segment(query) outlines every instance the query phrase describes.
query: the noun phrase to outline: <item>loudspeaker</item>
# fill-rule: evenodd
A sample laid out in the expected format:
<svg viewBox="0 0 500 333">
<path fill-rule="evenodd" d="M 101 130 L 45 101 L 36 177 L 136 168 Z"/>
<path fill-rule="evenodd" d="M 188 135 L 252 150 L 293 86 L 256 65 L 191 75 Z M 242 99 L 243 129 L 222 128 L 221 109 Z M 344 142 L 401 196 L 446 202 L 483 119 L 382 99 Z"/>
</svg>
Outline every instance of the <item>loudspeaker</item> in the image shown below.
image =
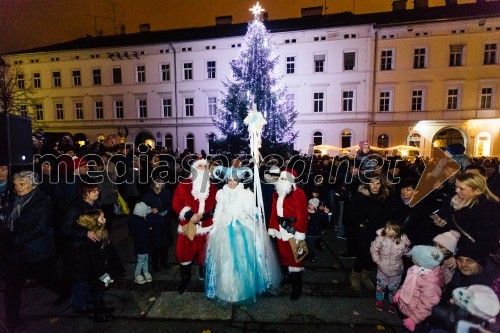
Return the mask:
<svg viewBox="0 0 500 333">
<path fill-rule="evenodd" d="M 0 115 L 0 164 L 7 165 L 8 163 L 8 148 L 10 148 L 11 155 L 11 165 L 25 165 L 33 163 L 33 145 L 32 136 L 31 119 L 24 117 L 8 114 L 1 112 Z M 7 122 L 8 122 L 10 137 L 10 146 L 8 146 L 7 129 Z"/>
</svg>

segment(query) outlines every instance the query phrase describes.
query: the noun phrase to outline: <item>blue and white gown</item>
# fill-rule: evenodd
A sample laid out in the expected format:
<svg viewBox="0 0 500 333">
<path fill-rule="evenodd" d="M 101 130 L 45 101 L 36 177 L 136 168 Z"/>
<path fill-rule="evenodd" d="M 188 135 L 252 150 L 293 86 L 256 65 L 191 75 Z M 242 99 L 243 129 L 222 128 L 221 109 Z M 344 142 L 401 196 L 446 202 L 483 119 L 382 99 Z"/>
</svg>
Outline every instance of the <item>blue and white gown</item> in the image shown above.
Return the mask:
<svg viewBox="0 0 500 333">
<path fill-rule="evenodd" d="M 232 190 L 227 184 L 216 195 L 217 203 L 213 219 L 213 227 L 208 237 L 207 248 L 205 282 L 205 290 L 207 298 L 230 303 L 240 303 L 255 302 L 256 296 L 267 291 L 274 294 L 278 292 L 281 276 L 280 264 L 269 237 L 265 228 L 265 224 L 255 220 L 256 211 L 254 194 L 240 183 Z"/>
</svg>

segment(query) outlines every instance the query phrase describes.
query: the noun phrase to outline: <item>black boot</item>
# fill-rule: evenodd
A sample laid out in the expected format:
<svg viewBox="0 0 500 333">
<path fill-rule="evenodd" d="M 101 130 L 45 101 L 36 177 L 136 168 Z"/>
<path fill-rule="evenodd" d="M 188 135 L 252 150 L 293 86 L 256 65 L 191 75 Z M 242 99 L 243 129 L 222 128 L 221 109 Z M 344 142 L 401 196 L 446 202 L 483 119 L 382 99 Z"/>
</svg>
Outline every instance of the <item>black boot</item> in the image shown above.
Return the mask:
<svg viewBox="0 0 500 333">
<path fill-rule="evenodd" d="M 202 265 L 198 266 L 198 280 L 203 281 L 205 281 L 205 266 L 200 266 Z"/>
<path fill-rule="evenodd" d="M 179 294 L 181 294 L 185 293 L 189 284 L 191 276 L 191 266 L 190 264 L 188 265 L 181 265 L 181 282 L 178 289 Z"/>
<path fill-rule="evenodd" d="M 283 277 L 282 284 L 290 284 L 291 282 L 290 273 L 287 266 L 282 266 L 282 271 Z"/>
<path fill-rule="evenodd" d="M 302 292 L 302 272 L 292 272 L 294 273 L 290 273 L 290 277 L 292 285 L 292 292 L 290 296 L 290 300 L 294 301 L 298 300 Z"/>
</svg>

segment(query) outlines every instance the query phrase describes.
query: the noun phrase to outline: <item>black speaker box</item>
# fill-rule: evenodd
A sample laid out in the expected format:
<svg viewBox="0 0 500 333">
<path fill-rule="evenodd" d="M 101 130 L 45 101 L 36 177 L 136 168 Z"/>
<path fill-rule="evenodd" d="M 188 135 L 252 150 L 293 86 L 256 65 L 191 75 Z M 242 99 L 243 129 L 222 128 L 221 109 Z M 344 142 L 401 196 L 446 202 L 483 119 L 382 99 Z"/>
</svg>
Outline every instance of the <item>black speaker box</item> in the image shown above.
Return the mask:
<svg viewBox="0 0 500 333">
<path fill-rule="evenodd" d="M 11 164 L 14 165 L 25 165 L 33 163 L 33 151 L 31 119 L 29 118 L 13 115 L 0 112 L 0 164 L 7 165 L 8 163 L 8 148 L 10 148 Z M 10 146 L 8 146 L 9 142 L 7 135 L 8 131 L 10 135 Z M 9 131 L 7 130 L 7 126 L 9 126 Z"/>
</svg>

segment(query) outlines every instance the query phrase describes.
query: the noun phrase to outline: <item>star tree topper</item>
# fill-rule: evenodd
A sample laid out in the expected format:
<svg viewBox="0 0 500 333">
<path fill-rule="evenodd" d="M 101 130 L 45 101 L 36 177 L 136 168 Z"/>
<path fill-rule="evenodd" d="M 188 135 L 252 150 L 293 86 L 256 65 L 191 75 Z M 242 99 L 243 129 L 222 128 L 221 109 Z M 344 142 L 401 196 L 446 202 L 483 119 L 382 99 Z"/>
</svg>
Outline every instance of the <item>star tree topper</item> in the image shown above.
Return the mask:
<svg viewBox="0 0 500 333">
<path fill-rule="evenodd" d="M 258 1 L 253 7 L 249 9 L 253 14 L 254 15 L 254 19 L 258 19 L 260 17 L 260 13 L 265 11 L 260 5 Z"/>
</svg>

